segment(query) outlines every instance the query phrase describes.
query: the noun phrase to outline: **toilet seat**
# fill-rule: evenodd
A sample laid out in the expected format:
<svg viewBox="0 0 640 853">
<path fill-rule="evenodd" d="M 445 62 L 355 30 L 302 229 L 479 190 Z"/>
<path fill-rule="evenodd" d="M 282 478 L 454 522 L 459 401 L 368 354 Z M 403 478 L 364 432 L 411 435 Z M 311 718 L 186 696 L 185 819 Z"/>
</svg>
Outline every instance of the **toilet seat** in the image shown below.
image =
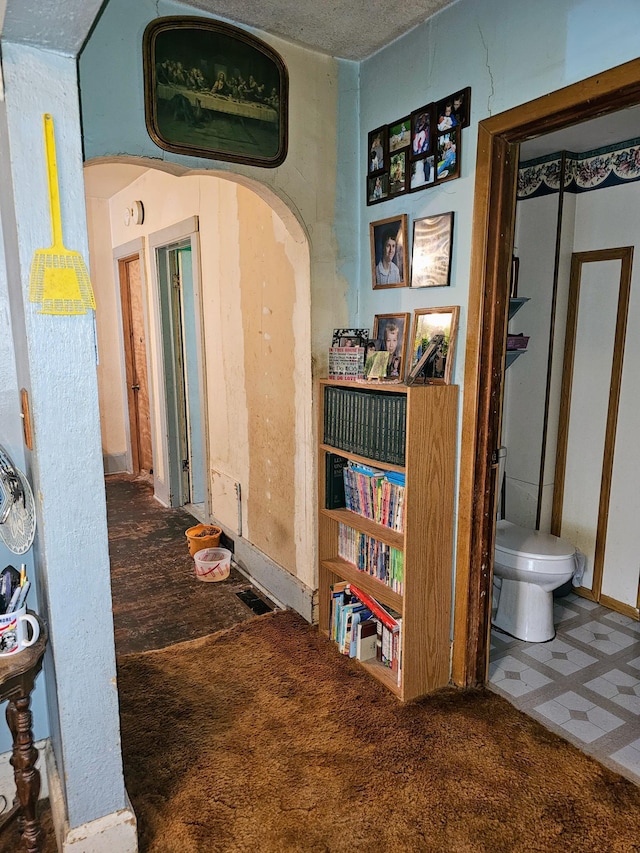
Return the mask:
<svg viewBox="0 0 640 853">
<path fill-rule="evenodd" d="M 573 565 L 575 557 L 575 548 L 570 543 L 555 535 L 525 528 L 503 519 L 498 521 L 496 527 L 495 562 L 511 568 L 542 573 L 556 574 Z"/>
</svg>

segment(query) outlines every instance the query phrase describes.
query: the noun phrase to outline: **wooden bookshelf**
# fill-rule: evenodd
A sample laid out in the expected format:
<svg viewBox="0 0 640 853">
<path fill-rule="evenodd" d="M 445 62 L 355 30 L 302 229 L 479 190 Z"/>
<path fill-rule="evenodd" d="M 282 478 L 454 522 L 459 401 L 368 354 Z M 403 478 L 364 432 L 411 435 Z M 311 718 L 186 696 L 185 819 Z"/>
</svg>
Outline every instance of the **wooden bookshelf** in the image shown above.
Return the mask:
<svg viewBox="0 0 640 853">
<path fill-rule="evenodd" d="M 319 380 L 319 627 L 327 636 L 329 631 L 331 585 L 342 580 L 356 584 L 365 592 L 402 614 L 402 684 L 396 684 L 394 673 L 374 661 L 367 661 L 363 666 L 404 702 L 449 684 L 456 440 L 458 387 L 450 385 L 387 385 Z M 342 450 L 324 442 L 324 403 L 326 386 L 348 387 L 365 393 L 388 392 L 406 395 L 405 466 L 393 465 Z M 325 455 L 330 452 L 385 470 L 405 472 L 405 530 L 401 534 L 345 509 L 325 509 Z M 404 593 L 400 595 L 382 582 L 338 557 L 338 526 L 340 522 L 404 552 Z"/>
</svg>

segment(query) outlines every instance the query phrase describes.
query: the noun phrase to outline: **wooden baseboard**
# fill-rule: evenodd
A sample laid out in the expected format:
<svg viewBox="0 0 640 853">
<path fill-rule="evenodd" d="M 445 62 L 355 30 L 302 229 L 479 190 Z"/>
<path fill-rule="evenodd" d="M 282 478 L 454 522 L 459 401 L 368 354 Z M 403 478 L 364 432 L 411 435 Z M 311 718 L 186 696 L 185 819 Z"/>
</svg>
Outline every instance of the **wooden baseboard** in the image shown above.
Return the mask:
<svg viewBox="0 0 640 853">
<path fill-rule="evenodd" d="M 640 622 L 640 612 L 638 608 L 625 604 L 607 596 L 601 594 L 599 603 L 611 610 L 629 617 L 630 618 Z"/>
</svg>

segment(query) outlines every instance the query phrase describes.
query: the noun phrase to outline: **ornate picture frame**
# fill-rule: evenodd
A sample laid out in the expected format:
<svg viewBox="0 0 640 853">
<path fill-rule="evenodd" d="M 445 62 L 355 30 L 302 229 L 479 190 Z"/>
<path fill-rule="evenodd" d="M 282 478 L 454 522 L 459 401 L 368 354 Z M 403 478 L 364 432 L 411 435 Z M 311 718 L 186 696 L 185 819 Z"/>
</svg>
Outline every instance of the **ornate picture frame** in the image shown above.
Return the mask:
<svg viewBox="0 0 640 853">
<path fill-rule="evenodd" d="M 180 154 L 228 161 L 269 168 L 279 166 L 286 159 L 288 139 L 288 73 L 283 60 L 269 45 L 235 26 L 205 18 L 170 16 L 153 20 L 145 29 L 143 41 L 145 116 L 147 131 L 155 143 L 165 150 Z"/>
</svg>

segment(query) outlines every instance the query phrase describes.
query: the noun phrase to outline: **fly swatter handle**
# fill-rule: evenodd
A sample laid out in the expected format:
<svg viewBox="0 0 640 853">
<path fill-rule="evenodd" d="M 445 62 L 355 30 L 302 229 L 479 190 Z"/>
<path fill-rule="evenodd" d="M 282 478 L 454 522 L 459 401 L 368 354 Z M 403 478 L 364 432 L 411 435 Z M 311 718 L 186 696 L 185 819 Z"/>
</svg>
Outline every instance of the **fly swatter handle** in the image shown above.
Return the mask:
<svg viewBox="0 0 640 853">
<path fill-rule="evenodd" d="M 53 117 L 46 112 L 43 116 L 47 170 L 53 246 L 62 246 L 62 233 L 61 214 L 57 167 Z"/>
</svg>

